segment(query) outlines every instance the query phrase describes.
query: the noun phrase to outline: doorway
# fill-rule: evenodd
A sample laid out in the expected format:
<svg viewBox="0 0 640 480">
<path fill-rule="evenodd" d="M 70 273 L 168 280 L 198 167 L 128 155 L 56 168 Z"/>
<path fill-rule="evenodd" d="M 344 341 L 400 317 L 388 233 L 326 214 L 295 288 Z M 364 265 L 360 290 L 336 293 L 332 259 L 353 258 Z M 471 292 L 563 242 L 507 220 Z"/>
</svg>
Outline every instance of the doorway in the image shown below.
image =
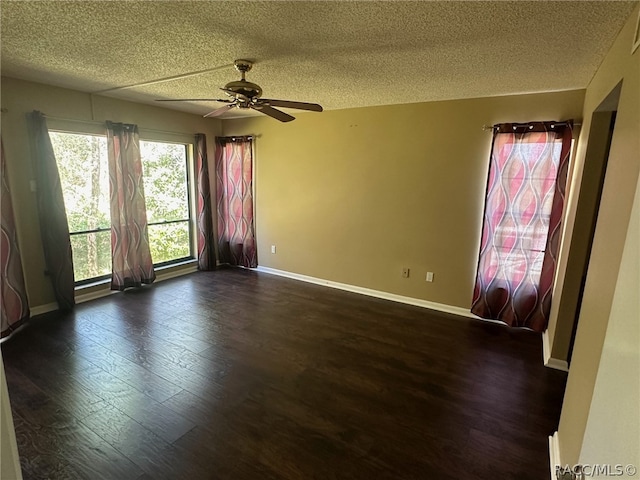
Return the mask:
<svg viewBox="0 0 640 480">
<path fill-rule="evenodd" d="M 601 197 L 615 124 L 622 83 L 621 81 L 601 103 L 593 114 L 589 131 L 587 148 L 578 199 L 574 226 L 567 266 L 567 272 L 573 272 L 565 280 L 565 292 L 569 288 L 573 295 L 563 295 L 560 306 L 563 322 L 559 321 L 556 334 L 561 333 L 567 348 L 567 363 L 570 364 L 580 315 L 581 307 L 598 215 Z"/>
</svg>

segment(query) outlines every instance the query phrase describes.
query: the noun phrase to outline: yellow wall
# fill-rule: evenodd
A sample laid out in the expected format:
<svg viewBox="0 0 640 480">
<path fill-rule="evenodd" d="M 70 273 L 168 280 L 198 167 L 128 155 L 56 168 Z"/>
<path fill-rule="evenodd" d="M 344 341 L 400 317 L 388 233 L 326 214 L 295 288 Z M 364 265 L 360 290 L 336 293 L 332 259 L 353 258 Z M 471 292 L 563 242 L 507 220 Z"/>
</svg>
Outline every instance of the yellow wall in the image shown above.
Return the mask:
<svg viewBox="0 0 640 480">
<path fill-rule="evenodd" d="M 492 132 L 482 130 L 482 126 L 496 123 L 581 118 L 584 90 L 552 93 L 437 102 L 297 114 L 294 122 L 283 124 L 267 117 L 256 117 L 223 121 L 224 135 L 256 134 L 256 219 L 259 265 L 466 309 L 470 307 L 476 268 Z M 402 267 L 411 268 L 410 279 L 401 278 Z M 435 273 L 433 284 L 425 281 L 426 271 Z M 276 255 L 270 253 L 270 245 L 276 245 Z"/>
<path fill-rule="evenodd" d="M 86 121 L 102 121 L 107 120 L 137 124 L 140 128 L 141 138 L 156 138 L 163 137 L 167 140 L 184 138 L 192 140 L 195 133 L 207 133 L 209 160 L 213 162 L 214 136 L 219 133 L 220 121 L 147 105 L 143 105 L 100 96 L 93 96 L 93 106 L 90 94 L 3 77 L 1 85 L 2 101 L 2 137 L 5 149 L 7 175 L 10 179 L 20 248 L 22 253 L 25 280 L 30 306 L 37 308 L 54 302 L 53 292 L 48 278 L 44 276 L 45 265 L 39 230 L 35 193 L 30 190 L 30 180 L 35 179 L 31 164 L 31 153 L 28 140 L 26 114 L 35 109 L 51 116 Z M 81 131 L 95 131 L 100 126 L 78 122 L 66 122 L 63 126 Z M 52 120 L 48 122 L 50 128 L 56 124 L 62 126 L 63 122 Z M 180 135 L 157 134 L 156 130 L 176 133 Z"/>
<path fill-rule="evenodd" d="M 631 305 L 637 301 L 640 284 L 636 266 L 630 270 L 621 267 L 626 241 L 628 249 L 639 249 L 637 232 L 628 232 L 634 198 L 637 194 L 640 163 L 640 49 L 631 56 L 631 46 L 638 15 L 637 7 L 630 17 L 587 89 L 585 97 L 583 132 L 589 132 L 593 112 L 622 79 L 623 81 L 593 244 L 579 322 L 558 433 L 562 463 L 573 464 L 580 460 L 583 441 L 593 399 L 597 376 L 605 377 L 627 376 L 627 372 L 620 372 L 621 362 L 609 362 L 600 366 L 605 338 L 611 352 L 623 349 L 626 335 L 637 335 L 638 306 L 625 307 L 631 298 Z M 632 422 L 637 419 L 637 390 L 633 383 L 626 383 L 619 398 L 610 398 L 610 404 L 599 415 L 614 415 Z M 567 250 L 570 240 L 570 235 L 563 244 L 561 258 L 557 289 L 561 291 L 563 283 L 575 273 L 566 269 Z M 578 147 L 577 168 L 580 172 L 589 145 L 583 140 Z M 568 227 L 575 221 L 575 197 L 569 200 Z M 628 359 L 632 362 L 640 362 L 637 338 L 627 338 L 637 348 Z M 629 439 L 622 431 L 618 435 L 607 437 L 623 446 Z M 632 411 L 622 400 L 625 395 L 636 396 L 636 401 Z M 608 327 L 613 322 L 614 332 L 628 332 L 611 338 Z M 604 417 L 596 421 L 592 419 L 592 425 L 601 426 L 607 421 Z M 631 434 L 636 442 L 640 425 L 636 425 Z M 559 323 L 572 318 L 551 319 Z M 598 435 L 598 431 L 590 431 L 590 438 Z M 631 222 L 632 228 L 637 228 L 637 222 Z M 617 297 L 618 307 L 612 308 Z"/>
</svg>

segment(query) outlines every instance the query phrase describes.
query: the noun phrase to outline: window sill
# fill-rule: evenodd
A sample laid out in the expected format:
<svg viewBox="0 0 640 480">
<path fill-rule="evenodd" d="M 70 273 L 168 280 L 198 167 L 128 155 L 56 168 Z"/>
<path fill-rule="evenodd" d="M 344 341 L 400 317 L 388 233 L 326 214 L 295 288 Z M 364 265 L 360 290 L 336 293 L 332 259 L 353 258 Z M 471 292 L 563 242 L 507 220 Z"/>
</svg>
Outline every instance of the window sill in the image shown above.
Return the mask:
<svg viewBox="0 0 640 480">
<path fill-rule="evenodd" d="M 78 286 L 75 287 L 75 297 L 76 303 L 81 303 L 117 293 L 119 291 L 110 289 L 110 279 L 106 279 Z M 157 282 L 184 275 L 197 271 L 197 259 L 190 259 L 176 263 L 155 268 Z"/>
</svg>

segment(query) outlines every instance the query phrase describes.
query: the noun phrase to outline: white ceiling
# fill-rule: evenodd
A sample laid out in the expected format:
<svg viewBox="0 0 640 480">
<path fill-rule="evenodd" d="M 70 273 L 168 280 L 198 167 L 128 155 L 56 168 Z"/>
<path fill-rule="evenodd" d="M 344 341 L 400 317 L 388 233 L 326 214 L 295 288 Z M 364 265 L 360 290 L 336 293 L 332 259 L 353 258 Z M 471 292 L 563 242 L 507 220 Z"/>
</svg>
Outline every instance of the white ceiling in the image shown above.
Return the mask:
<svg viewBox="0 0 640 480">
<path fill-rule="evenodd" d="M 202 70 L 213 70 L 201 75 L 156 84 L 112 90 L 103 94 L 149 104 L 160 98 L 192 98 L 225 96 L 216 88 L 240 77 L 231 64 L 236 57 L 257 61 L 247 78 L 263 87 L 265 97 L 320 103 L 327 109 L 332 109 L 585 88 L 637 2 L 613 1 L 336 1 L 198 1 L 1 1 L 1 70 L 4 75 L 93 93 Z M 203 115 L 219 105 L 215 103 L 180 103 L 160 105 Z"/>
</svg>

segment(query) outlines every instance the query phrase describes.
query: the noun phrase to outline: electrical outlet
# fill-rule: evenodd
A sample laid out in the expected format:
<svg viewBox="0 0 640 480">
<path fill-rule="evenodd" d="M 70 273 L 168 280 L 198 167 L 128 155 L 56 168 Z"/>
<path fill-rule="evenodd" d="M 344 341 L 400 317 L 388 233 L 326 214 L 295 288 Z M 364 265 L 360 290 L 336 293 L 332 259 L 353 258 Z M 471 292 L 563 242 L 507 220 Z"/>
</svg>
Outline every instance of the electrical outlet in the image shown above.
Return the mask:
<svg viewBox="0 0 640 480">
<path fill-rule="evenodd" d="M 402 270 L 402 277 L 405 278 L 409 278 L 410 273 L 410 269 L 408 267 L 404 267 Z"/>
<path fill-rule="evenodd" d="M 426 281 L 429 282 L 433 282 L 434 275 L 433 272 L 427 272 L 426 277 Z"/>
<path fill-rule="evenodd" d="M 276 254 L 276 245 L 271 245 L 271 252 L 272 254 Z"/>
</svg>

